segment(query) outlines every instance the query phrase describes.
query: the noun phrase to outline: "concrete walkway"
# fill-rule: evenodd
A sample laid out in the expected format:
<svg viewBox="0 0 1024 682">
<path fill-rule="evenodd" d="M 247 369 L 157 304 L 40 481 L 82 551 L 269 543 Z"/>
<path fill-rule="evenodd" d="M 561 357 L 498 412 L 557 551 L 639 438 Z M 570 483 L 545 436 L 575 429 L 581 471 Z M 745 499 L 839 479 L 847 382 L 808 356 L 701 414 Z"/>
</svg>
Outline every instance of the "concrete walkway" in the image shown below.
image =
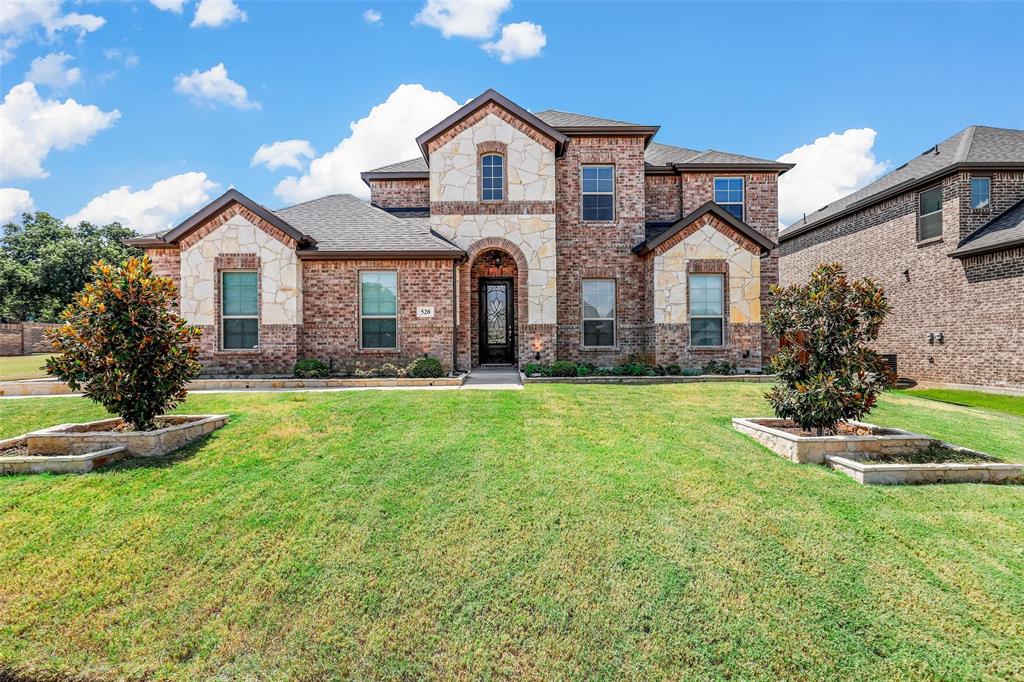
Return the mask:
<svg viewBox="0 0 1024 682">
<path fill-rule="evenodd" d="M 523 388 L 520 375 L 517 368 L 510 366 L 501 366 L 499 367 L 479 367 L 472 369 L 461 388 L 466 389 L 505 390 L 518 390 Z"/>
</svg>

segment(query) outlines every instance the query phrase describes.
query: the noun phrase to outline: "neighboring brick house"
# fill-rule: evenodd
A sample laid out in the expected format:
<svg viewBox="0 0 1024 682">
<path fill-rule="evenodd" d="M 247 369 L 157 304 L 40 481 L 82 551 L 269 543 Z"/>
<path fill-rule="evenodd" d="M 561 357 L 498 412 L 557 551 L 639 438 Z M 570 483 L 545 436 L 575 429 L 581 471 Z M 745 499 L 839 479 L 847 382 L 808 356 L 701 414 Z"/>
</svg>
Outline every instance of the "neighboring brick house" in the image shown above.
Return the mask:
<svg viewBox="0 0 1024 682">
<path fill-rule="evenodd" d="M 782 231 L 780 238 L 781 282 L 787 284 L 805 280 L 816 265 L 825 261 L 841 261 L 853 276 L 872 276 L 883 284 L 894 308 L 877 341 L 877 351 L 895 357 L 899 374 L 919 381 L 1024 388 L 1024 131 L 971 126 L 937 145 L 868 186 L 821 209 Z"/>
<path fill-rule="evenodd" d="M 777 281 L 777 180 L 792 165 L 710 150 L 702 152 L 651 142 L 659 128 L 556 111 L 533 114 L 489 90 L 417 138 L 422 157 L 362 173 L 371 195 L 369 204 L 349 195 L 334 195 L 271 212 L 233 189 L 166 234 L 131 240 L 152 255 L 157 270 L 179 282 L 181 315 L 203 328 L 202 359 L 209 374 L 284 374 L 301 358 L 329 359 L 337 369 L 408 361 L 424 353 L 439 358 L 448 369 L 466 370 L 481 364 L 520 364 L 570 359 L 608 366 L 636 353 L 662 364 L 699 365 L 711 359 L 730 360 L 743 369 L 760 370 L 774 342 L 762 330 L 760 312 L 769 285 Z"/>
</svg>

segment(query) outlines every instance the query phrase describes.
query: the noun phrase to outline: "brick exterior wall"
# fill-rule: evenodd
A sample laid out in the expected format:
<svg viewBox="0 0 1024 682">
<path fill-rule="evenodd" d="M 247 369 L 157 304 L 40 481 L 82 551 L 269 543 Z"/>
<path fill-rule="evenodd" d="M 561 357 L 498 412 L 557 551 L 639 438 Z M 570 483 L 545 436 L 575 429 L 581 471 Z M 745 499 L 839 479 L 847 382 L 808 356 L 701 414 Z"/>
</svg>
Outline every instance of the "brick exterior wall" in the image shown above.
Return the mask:
<svg viewBox="0 0 1024 682">
<path fill-rule="evenodd" d="M 371 195 L 370 199 L 371 203 L 382 208 L 426 208 L 430 205 L 429 180 L 425 179 L 375 180 L 369 181 Z"/>
<path fill-rule="evenodd" d="M 299 332 L 299 354 L 301 358 L 313 358 L 333 363 L 336 371 L 351 371 L 357 367 L 368 368 L 387 363 L 405 365 L 425 353 L 437 358 L 448 371 L 452 368 L 453 340 L 453 260 L 305 260 L 303 264 L 303 324 Z M 360 348 L 359 290 L 359 272 L 365 270 L 392 270 L 397 272 L 398 290 L 398 348 L 393 350 Z M 434 318 L 417 318 L 416 313 L 417 306 L 434 306 Z"/>
<path fill-rule="evenodd" d="M 0 356 L 18 356 L 52 352 L 51 343 L 45 338 L 45 331 L 57 327 L 57 323 L 29 322 L 7 323 L 0 324 Z"/>
<path fill-rule="evenodd" d="M 168 277 L 173 281 L 176 291 L 175 299 L 177 300 L 177 291 L 180 290 L 181 281 L 180 250 L 176 245 L 170 248 L 145 248 L 145 252 L 152 260 L 154 275 Z"/>
<path fill-rule="evenodd" d="M 1024 173 L 994 172 L 992 176 L 993 210 L 982 215 L 962 207 L 969 205 L 970 173 L 955 173 L 943 179 L 943 230 L 941 240 L 917 243 L 917 189 L 904 193 L 784 242 L 780 247 L 782 284 L 804 281 L 820 262 L 839 260 L 854 277 L 872 276 L 884 286 L 893 308 L 875 346 L 878 352 L 897 355 L 899 374 L 920 381 L 1024 388 L 1024 267 L 1024 248 L 959 260 L 947 257 L 962 236 L 1024 197 Z M 929 343 L 929 334 L 943 333 L 944 344 Z"/>
</svg>

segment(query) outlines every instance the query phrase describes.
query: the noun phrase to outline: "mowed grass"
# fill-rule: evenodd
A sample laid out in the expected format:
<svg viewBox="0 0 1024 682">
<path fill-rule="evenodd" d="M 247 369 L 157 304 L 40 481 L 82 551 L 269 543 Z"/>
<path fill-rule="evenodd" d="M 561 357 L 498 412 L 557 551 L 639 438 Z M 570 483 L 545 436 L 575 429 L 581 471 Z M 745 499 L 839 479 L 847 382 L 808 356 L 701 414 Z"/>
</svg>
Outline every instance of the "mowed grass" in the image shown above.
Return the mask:
<svg viewBox="0 0 1024 682">
<path fill-rule="evenodd" d="M 44 366 L 49 354 L 37 354 L 26 356 L 8 356 L 0 357 L 0 381 L 28 379 L 46 377 Z"/>
<path fill-rule="evenodd" d="M 731 429 L 730 417 L 764 415 L 763 385 L 690 384 L 651 387 L 534 385 L 517 392 L 436 391 L 193 395 L 182 412 L 230 412 L 230 425 L 170 460 L 120 466 L 87 475 L 0 478 L 0 667 L 26 676 L 166 679 L 509 678 L 518 679 L 1014 679 L 1024 675 L 1024 486 L 865 487 L 823 467 L 790 464 Z M 886 396 L 871 421 L 926 432 L 1019 462 L 1024 441 L 1024 417 L 938 403 L 904 393 Z M 0 401 L 0 438 L 56 423 L 99 417 L 102 410 L 77 397 Z"/>
<path fill-rule="evenodd" d="M 917 389 L 906 391 L 906 395 L 933 400 L 940 402 L 969 407 L 975 407 L 1024 417 L 1024 396 L 981 392 L 957 389 L 933 388 L 935 389 Z"/>
</svg>

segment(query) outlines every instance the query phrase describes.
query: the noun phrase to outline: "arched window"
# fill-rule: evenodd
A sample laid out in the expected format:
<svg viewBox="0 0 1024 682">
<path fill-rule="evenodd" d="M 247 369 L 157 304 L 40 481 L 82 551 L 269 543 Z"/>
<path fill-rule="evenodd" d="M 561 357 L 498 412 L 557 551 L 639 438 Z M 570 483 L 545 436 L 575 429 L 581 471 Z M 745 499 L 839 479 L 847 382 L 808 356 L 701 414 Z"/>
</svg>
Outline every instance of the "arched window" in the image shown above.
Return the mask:
<svg viewBox="0 0 1024 682">
<path fill-rule="evenodd" d="M 486 201 L 502 201 L 504 188 L 504 159 L 502 155 L 495 153 L 486 153 L 481 160 L 481 200 Z"/>
</svg>

